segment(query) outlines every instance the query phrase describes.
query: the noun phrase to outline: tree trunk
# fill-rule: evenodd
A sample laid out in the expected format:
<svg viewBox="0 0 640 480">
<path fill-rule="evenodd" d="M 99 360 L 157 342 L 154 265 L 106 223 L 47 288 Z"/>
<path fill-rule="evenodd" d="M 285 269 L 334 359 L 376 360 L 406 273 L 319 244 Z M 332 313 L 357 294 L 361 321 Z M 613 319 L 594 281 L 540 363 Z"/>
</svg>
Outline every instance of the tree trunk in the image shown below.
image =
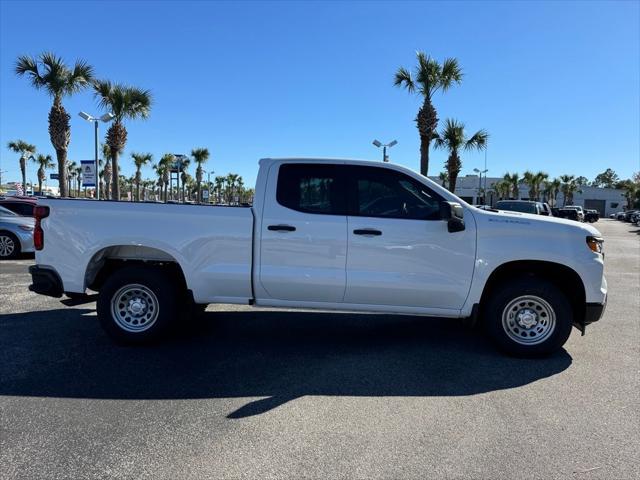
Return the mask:
<svg viewBox="0 0 640 480">
<path fill-rule="evenodd" d="M 26 173 L 26 158 L 23 153 L 20 158 L 20 165 L 21 173 L 22 177 L 23 191 L 26 196 L 27 192 Z"/>
<path fill-rule="evenodd" d="M 51 142 L 56 151 L 58 167 L 60 197 L 67 197 L 70 193 L 67 183 L 68 176 L 67 167 L 67 155 L 68 145 L 70 141 L 70 125 L 69 123 L 70 117 L 62 105 L 59 100 L 55 100 L 49 114 L 49 132 Z"/>
<path fill-rule="evenodd" d="M 111 154 L 112 184 L 112 199 L 118 201 L 120 200 L 120 187 L 118 161 L 120 152 L 123 150 L 126 143 L 127 135 L 127 131 L 120 121 L 116 119 L 107 131 L 107 139 L 106 143 L 109 145 Z"/>
<path fill-rule="evenodd" d="M 118 165 L 119 157 L 119 153 L 118 149 L 111 147 L 112 171 L 112 186 L 111 190 L 112 192 L 112 200 L 119 201 L 120 199 L 120 191 L 119 170 Z"/>
<path fill-rule="evenodd" d="M 457 178 L 461 169 L 461 162 L 459 157 L 456 152 L 452 152 L 447 161 L 447 168 L 449 179 L 449 191 L 455 194 L 455 189 L 457 181 Z"/>
<path fill-rule="evenodd" d="M 425 176 L 428 176 L 429 158 L 430 140 L 430 136 L 420 136 L 420 173 Z"/>
<path fill-rule="evenodd" d="M 431 102 L 430 97 L 426 96 L 416 118 L 417 127 L 419 132 L 420 140 L 420 173 L 425 176 L 428 176 L 429 160 L 429 153 L 430 143 L 433 138 L 436 131 L 438 122 L 437 113 Z"/>
</svg>

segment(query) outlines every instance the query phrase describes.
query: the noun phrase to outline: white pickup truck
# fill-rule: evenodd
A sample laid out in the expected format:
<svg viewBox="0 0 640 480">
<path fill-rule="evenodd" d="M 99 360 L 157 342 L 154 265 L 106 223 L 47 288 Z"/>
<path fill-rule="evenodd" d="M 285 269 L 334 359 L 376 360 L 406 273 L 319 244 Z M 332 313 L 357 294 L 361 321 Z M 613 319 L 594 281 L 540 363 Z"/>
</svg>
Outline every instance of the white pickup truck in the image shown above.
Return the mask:
<svg viewBox="0 0 640 480">
<path fill-rule="evenodd" d="M 595 227 L 566 220 L 519 213 L 481 210 L 469 205 L 430 180 L 400 165 L 352 160 L 298 159 L 261 159 L 253 207 L 237 207 L 51 199 L 38 202 L 34 235 L 37 265 L 31 267 L 33 292 L 59 297 L 85 294 L 88 289 L 99 292 L 96 311 L 102 325 L 115 340 L 136 343 L 155 338 L 209 303 L 246 304 L 257 306 L 375 312 L 478 319 L 499 348 L 514 355 L 537 356 L 552 353 L 565 343 L 574 325 L 584 333 L 586 325 L 601 318 L 606 304 L 607 287 L 603 272 L 603 240 Z"/>
</svg>

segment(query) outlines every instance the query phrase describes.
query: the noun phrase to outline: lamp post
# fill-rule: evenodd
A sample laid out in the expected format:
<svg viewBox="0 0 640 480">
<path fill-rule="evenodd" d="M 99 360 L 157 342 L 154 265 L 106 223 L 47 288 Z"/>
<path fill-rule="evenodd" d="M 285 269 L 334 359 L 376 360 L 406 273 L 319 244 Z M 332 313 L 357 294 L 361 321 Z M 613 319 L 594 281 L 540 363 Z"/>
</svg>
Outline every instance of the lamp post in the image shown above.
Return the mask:
<svg viewBox="0 0 640 480">
<path fill-rule="evenodd" d="M 485 172 L 489 171 L 487 169 L 483 170 L 482 171 L 477 168 L 474 168 L 473 171 L 479 174 L 479 178 L 478 191 L 477 200 L 478 202 L 480 197 L 480 193 L 482 189 L 482 175 L 487 173 Z M 485 188 L 486 186 L 486 174 L 485 176 Z M 483 193 L 483 205 L 484 203 L 484 191 Z"/>
<path fill-rule="evenodd" d="M 85 112 L 80 112 L 79 115 L 83 119 L 94 123 L 94 142 L 95 164 L 95 183 L 96 199 L 100 200 L 99 173 L 98 144 L 98 139 L 99 121 L 106 123 L 114 119 L 116 117 L 111 113 L 106 113 L 100 117 L 95 117 Z"/>
<path fill-rule="evenodd" d="M 387 148 L 390 148 L 399 143 L 395 140 L 387 144 L 382 143 L 376 139 L 371 143 L 378 148 L 383 147 L 383 162 L 387 162 L 389 161 L 389 157 L 387 155 Z"/>
<path fill-rule="evenodd" d="M 182 171 L 183 163 L 184 160 L 188 158 L 186 155 L 182 154 L 173 154 L 174 158 L 176 159 L 177 171 L 177 198 L 179 203 L 180 201 L 180 197 L 181 193 L 180 186 L 180 175 Z M 183 197 L 183 201 L 184 203 L 184 199 Z"/>
<path fill-rule="evenodd" d="M 212 188 L 210 178 L 211 174 L 212 174 L 216 173 L 212 170 L 207 172 L 208 175 L 207 180 L 207 187 L 209 194 L 207 203 L 211 203 L 212 192 Z"/>
</svg>

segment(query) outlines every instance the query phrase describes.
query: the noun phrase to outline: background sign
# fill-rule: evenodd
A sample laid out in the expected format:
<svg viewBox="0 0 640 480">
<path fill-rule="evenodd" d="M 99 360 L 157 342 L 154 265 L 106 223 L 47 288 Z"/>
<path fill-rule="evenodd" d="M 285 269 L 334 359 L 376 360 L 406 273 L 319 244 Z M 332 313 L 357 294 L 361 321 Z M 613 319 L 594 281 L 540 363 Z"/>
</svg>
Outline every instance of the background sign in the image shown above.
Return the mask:
<svg viewBox="0 0 640 480">
<path fill-rule="evenodd" d="M 50 175 L 50 179 L 53 180 L 59 180 L 59 174 L 57 173 L 53 173 L 51 174 Z"/>
<path fill-rule="evenodd" d="M 202 196 L 203 200 L 208 200 L 209 198 L 209 190 L 205 189 L 206 190 L 202 190 Z"/>
<path fill-rule="evenodd" d="M 81 160 L 82 176 L 82 183 L 83 187 L 96 187 L 96 181 L 95 160 Z"/>
</svg>

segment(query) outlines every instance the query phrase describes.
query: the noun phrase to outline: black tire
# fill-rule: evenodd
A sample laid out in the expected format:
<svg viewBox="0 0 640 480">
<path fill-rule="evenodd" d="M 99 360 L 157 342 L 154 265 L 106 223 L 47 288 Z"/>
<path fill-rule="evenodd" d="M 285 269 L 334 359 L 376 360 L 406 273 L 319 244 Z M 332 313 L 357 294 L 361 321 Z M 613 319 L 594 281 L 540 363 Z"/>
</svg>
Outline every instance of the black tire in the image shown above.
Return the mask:
<svg viewBox="0 0 640 480">
<path fill-rule="evenodd" d="M 503 283 L 494 288 L 483 310 L 483 322 L 488 336 L 499 349 L 511 355 L 521 357 L 539 357 L 549 355 L 559 350 L 566 342 L 572 330 L 573 316 L 572 306 L 565 294 L 551 282 L 537 277 L 525 277 Z"/>
<path fill-rule="evenodd" d="M 108 335 L 118 343 L 133 344 L 149 343 L 159 338 L 168 331 L 169 327 L 177 316 L 179 301 L 183 296 L 176 291 L 174 278 L 161 268 L 141 265 L 134 265 L 121 268 L 112 274 L 105 282 L 99 292 L 97 303 L 97 313 L 101 325 Z M 125 302 L 118 305 L 118 299 Z M 133 313 L 133 307 L 138 311 Z"/>
<path fill-rule="evenodd" d="M 13 243 L 13 250 L 7 255 L 3 255 L 0 251 L 0 259 L 15 259 L 20 255 L 21 251 L 21 246 L 20 242 L 16 236 L 12 233 L 7 231 L 0 231 L 0 237 L 3 237 L 9 241 Z"/>
</svg>

